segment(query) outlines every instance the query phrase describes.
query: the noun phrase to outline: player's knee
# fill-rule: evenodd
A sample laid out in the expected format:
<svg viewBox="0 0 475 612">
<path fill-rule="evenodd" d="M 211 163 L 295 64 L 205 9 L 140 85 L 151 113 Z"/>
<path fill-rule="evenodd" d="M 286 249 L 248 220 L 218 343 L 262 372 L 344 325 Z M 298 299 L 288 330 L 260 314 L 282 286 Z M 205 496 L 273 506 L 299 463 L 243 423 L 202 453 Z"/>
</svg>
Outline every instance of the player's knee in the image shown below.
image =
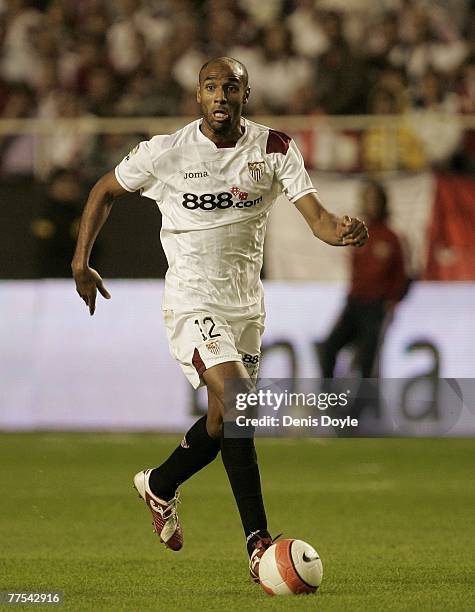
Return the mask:
<svg viewBox="0 0 475 612">
<path fill-rule="evenodd" d="M 212 438 L 220 438 L 221 434 L 223 420 L 221 414 L 212 415 L 208 414 L 206 423 L 206 427 L 208 435 Z"/>
</svg>

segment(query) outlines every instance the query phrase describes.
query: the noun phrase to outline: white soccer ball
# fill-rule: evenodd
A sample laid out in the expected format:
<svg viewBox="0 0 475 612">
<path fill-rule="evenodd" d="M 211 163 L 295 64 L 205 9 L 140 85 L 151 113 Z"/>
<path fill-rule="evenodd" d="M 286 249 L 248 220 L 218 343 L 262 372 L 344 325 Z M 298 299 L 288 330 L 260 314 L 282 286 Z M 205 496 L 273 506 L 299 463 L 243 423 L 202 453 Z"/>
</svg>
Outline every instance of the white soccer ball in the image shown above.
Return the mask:
<svg viewBox="0 0 475 612">
<path fill-rule="evenodd" d="M 319 588 L 323 575 L 323 568 L 321 560 L 316 550 L 309 544 L 301 540 L 291 539 L 285 539 L 276 542 L 266 550 L 259 563 L 259 580 L 264 591 L 270 595 L 283 595 L 313 593 Z"/>
</svg>

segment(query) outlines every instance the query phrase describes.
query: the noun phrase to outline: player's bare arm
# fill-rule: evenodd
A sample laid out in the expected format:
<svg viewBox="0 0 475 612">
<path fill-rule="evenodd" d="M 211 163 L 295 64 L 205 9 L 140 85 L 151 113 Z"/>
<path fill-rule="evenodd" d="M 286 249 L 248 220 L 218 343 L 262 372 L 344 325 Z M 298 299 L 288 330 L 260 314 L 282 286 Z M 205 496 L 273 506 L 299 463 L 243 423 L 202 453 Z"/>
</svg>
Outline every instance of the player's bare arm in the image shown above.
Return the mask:
<svg viewBox="0 0 475 612">
<path fill-rule="evenodd" d="M 303 216 L 315 236 L 321 240 L 333 246 L 351 246 L 360 247 L 365 245 L 369 237 L 367 228 L 364 222 L 358 218 L 349 216 L 339 217 L 327 211 L 323 206 L 315 193 L 309 193 L 298 199 L 295 203 L 296 207 Z"/>
<path fill-rule="evenodd" d="M 89 257 L 98 234 L 108 217 L 115 198 L 127 192 L 118 182 L 112 170 L 97 181 L 90 193 L 82 215 L 75 253 L 71 265 L 77 291 L 88 307 L 90 314 L 94 315 L 97 290 L 108 300 L 111 296 L 104 286 L 102 279 L 98 272 L 89 266 Z"/>
</svg>

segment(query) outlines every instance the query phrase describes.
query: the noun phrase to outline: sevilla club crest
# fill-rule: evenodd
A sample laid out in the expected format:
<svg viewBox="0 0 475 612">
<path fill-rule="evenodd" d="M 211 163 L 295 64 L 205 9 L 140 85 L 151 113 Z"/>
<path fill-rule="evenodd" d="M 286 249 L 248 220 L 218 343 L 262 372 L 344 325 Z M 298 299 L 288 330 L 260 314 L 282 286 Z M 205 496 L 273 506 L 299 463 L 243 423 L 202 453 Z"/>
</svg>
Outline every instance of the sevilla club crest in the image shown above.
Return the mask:
<svg viewBox="0 0 475 612">
<path fill-rule="evenodd" d="M 209 351 L 215 355 L 219 355 L 220 351 L 220 347 L 218 341 L 211 341 L 206 344 L 206 347 L 208 350 Z"/>
<path fill-rule="evenodd" d="M 258 162 L 249 162 L 248 165 L 248 169 L 251 176 L 253 180 L 258 181 L 262 178 L 263 172 L 264 172 L 265 164 L 262 160 Z"/>
</svg>

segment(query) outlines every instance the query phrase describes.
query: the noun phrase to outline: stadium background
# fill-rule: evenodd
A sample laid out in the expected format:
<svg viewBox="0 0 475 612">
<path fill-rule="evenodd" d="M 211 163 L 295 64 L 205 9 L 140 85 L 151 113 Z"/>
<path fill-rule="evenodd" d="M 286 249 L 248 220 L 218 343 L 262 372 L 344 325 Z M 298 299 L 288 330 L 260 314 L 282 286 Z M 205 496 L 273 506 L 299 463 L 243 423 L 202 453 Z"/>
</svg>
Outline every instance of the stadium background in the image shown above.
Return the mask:
<svg viewBox="0 0 475 612">
<path fill-rule="evenodd" d="M 119 0 L 0 0 L 0 410 L 2 489 L 13 492 L 2 504 L 3 573 L 0 588 L 62 587 L 75 602 L 72 609 L 92 609 L 90 595 L 104 594 L 103 608 L 134 609 L 128 598 L 133 591 L 137 609 L 154 609 L 149 596 L 160 597 L 160 586 L 139 590 L 128 568 L 140 567 L 143 576 L 155 581 L 157 552 L 146 537 L 137 536 L 136 522 L 145 519 L 124 501 L 123 482 L 143 459 L 145 465 L 175 446 L 176 436 L 61 433 L 73 430 L 182 432 L 202 408 L 203 397 L 195 398 L 167 350 L 159 305 L 166 262 L 158 240 L 160 216 L 155 204 L 132 194 L 116 204 L 91 258 L 114 296 L 110 303 L 100 302 L 92 320 L 76 294 L 68 269 L 80 212 L 91 184 L 120 160 L 139 140 L 177 129 L 199 113 L 194 98 L 197 71 L 206 58 L 227 54 L 242 60 L 249 69 L 252 94 L 247 115 L 294 136 L 325 204 L 336 212 L 357 212 L 360 181 L 370 175 L 382 181 L 389 191 L 392 224 L 406 244 L 407 268 L 414 281 L 387 334 L 381 358 L 383 376 L 411 379 L 421 376 L 472 379 L 475 360 L 473 310 L 475 291 L 475 9 L 471 0 L 351 0 Z M 330 572 L 325 609 L 469 609 L 469 514 L 473 504 L 473 441 L 455 440 L 345 440 L 287 443 L 286 467 L 278 444 L 266 439 L 261 454 L 271 512 L 291 532 L 316 542 Z M 269 224 L 264 270 L 268 316 L 265 342 L 291 346 L 300 377 L 320 374 L 313 346 L 327 334 L 341 307 L 348 278 L 347 254 L 316 242 L 290 205 L 282 198 L 274 207 Z M 241 593 L 242 563 L 236 526 L 217 516 L 214 528 L 224 539 L 231 528 L 235 548 L 216 552 L 202 536 L 203 523 L 185 508 L 185 521 L 193 536 L 183 566 L 173 564 L 164 582 L 180 580 L 183 592 L 170 595 L 169 609 L 193 608 L 193 591 L 203 606 L 254 608 L 255 594 Z M 218 465 L 186 487 L 188 498 L 199 500 L 209 494 L 236 520 Z M 425 432 L 432 435 L 474 436 L 473 402 L 467 401 L 462 420 L 447 427 L 442 414 Z M 262 367 L 267 375 L 294 374 L 286 352 L 266 356 Z M 109 514 L 123 526 L 123 541 L 106 556 L 110 543 Z M 300 496 L 300 511 L 287 512 L 280 505 L 284 495 Z M 417 415 L 405 421 L 404 433 L 417 433 Z M 403 583 L 408 589 L 403 605 L 393 596 Z M 389 569 L 395 558 L 401 559 L 396 581 Z M 374 590 L 368 593 L 364 567 L 369 568 Z M 110 586 L 105 575 L 112 571 L 121 586 Z M 34 520 L 24 512 L 25 498 L 33 505 Z M 314 519 L 314 498 L 319 504 L 319 528 Z M 78 520 L 75 508 L 80 498 L 84 516 Z M 298 468 L 303 485 L 291 484 Z M 354 509 L 367 518 L 366 526 L 358 521 Z M 105 494 L 99 473 L 109 479 Z M 137 540 L 143 557 L 136 558 Z M 90 584 L 78 585 L 87 574 Z"/>
</svg>

